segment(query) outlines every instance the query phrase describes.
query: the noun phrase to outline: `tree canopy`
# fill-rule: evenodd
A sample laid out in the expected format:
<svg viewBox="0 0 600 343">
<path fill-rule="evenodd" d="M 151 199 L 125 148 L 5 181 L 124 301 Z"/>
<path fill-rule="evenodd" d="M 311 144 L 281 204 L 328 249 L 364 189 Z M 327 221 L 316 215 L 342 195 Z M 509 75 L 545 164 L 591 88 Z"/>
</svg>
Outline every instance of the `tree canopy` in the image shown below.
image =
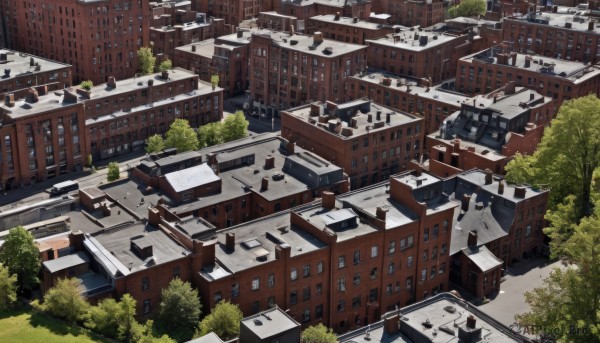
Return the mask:
<svg viewBox="0 0 600 343">
<path fill-rule="evenodd" d="M 199 146 L 198 138 L 196 133 L 193 128 L 191 128 L 188 121 L 184 119 L 175 119 L 166 134 L 165 146 L 169 148 L 176 148 L 178 153 L 180 153 L 192 150 L 197 150 Z"/>
<path fill-rule="evenodd" d="M 448 14 L 450 18 L 463 17 L 470 17 L 480 15 L 484 15 L 487 10 L 487 5 L 485 0 L 461 0 L 459 4 L 451 6 L 448 10 Z"/>
<path fill-rule="evenodd" d="M 227 341 L 238 337 L 240 332 L 240 322 L 243 318 L 242 312 L 237 304 L 233 304 L 227 301 L 220 301 L 215 307 L 208 316 L 207 316 L 200 322 L 196 336 L 200 337 L 212 332 L 219 336 L 222 340 Z"/>
<path fill-rule="evenodd" d="M 117 180 L 120 178 L 120 173 L 119 164 L 116 162 L 110 162 L 108 166 L 107 175 L 107 179 L 109 182 Z"/>
<path fill-rule="evenodd" d="M 577 342 L 600 342 L 600 286 L 600 219 L 600 203 L 596 203 L 595 212 L 591 216 L 583 218 L 580 223 L 571 225 L 572 234 L 562 243 L 561 252 L 563 259 L 577 266 L 565 270 L 557 269 L 545 280 L 543 286 L 525 294 L 526 301 L 532 307 L 529 312 L 515 317 L 521 326 L 527 325 L 542 329 L 543 335 L 560 341 Z M 572 208 L 566 210 L 567 215 L 559 219 L 568 224 L 572 212 Z M 565 206 L 573 205 L 573 200 L 569 199 Z M 553 216 L 559 216 L 558 212 Z"/>
<path fill-rule="evenodd" d="M 337 336 L 333 332 L 331 328 L 328 328 L 321 323 L 317 324 L 319 325 L 313 326 L 309 326 L 302 332 L 301 337 L 301 343 L 337 343 Z"/>
<path fill-rule="evenodd" d="M 163 61 L 162 61 L 159 66 L 159 69 L 162 73 L 162 71 L 166 71 L 172 69 L 172 61 L 168 59 Z"/>
<path fill-rule="evenodd" d="M 217 122 L 213 123 L 209 123 L 201 126 L 198 130 L 199 147 L 202 148 L 222 143 L 221 128 L 222 127 L 221 122 Z"/>
<path fill-rule="evenodd" d="M 154 56 L 150 47 L 141 47 L 137 52 L 138 62 L 140 71 L 144 74 L 150 74 L 154 72 L 154 67 L 156 63 L 156 57 Z"/>
<path fill-rule="evenodd" d="M 119 302 L 111 298 L 100 301 L 97 306 L 93 306 L 90 308 L 86 319 L 85 326 L 106 336 L 124 341 L 129 341 L 131 334 L 132 328 L 135 324 L 135 311 L 136 301 L 129 294 L 125 294 Z"/>
<path fill-rule="evenodd" d="M 44 303 L 43 308 L 51 314 L 57 317 L 63 318 L 70 322 L 74 322 L 83 320 L 89 309 L 89 305 L 86 299 L 80 294 L 81 288 L 79 283 L 76 279 L 70 278 L 65 279 L 59 279 L 56 285 L 47 292 L 44 297 Z"/>
<path fill-rule="evenodd" d="M 600 163 L 600 112 L 596 109 L 600 108 L 600 100 L 594 95 L 588 95 L 564 103 L 550 126 L 546 128 L 544 135 L 533 156 L 518 156 L 506 166 L 508 181 L 525 182 L 539 186 L 547 186 L 551 189 L 549 209 L 554 209 L 570 195 L 575 195 L 575 211 L 577 220 L 591 213 L 591 191 L 594 174 Z"/>
<path fill-rule="evenodd" d="M 158 328 L 163 332 L 178 341 L 185 341 L 191 338 L 198 323 L 201 312 L 201 306 L 198 291 L 192 288 L 189 282 L 185 282 L 177 278 L 169 283 L 168 287 L 162 290 L 160 308 L 157 319 Z"/>
<path fill-rule="evenodd" d="M 6 310 L 11 307 L 17 298 L 17 276 L 14 274 L 10 274 L 9 269 L 0 264 L 0 311 Z"/>
<path fill-rule="evenodd" d="M 0 263 L 4 265 L 8 269 L 10 274 L 15 274 L 17 277 L 18 285 L 20 290 L 29 291 L 39 283 L 38 274 L 41 266 L 40 253 L 34 242 L 34 239 L 30 232 L 26 230 L 21 226 L 17 226 L 9 231 L 2 246 L 0 248 Z"/>
<path fill-rule="evenodd" d="M 243 138 L 247 135 L 247 129 L 250 123 L 246 119 L 242 111 L 236 111 L 235 113 L 226 117 L 222 124 L 221 130 L 220 130 L 222 137 L 223 142 L 227 142 L 238 139 Z"/>
<path fill-rule="evenodd" d="M 156 134 L 154 134 L 154 135 L 148 138 L 148 142 L 146 148 L 146 152 L 149 154 L 161 151 L 165 148 L 165 144 L 164 140 L 160 135 Z"/>
</svg>

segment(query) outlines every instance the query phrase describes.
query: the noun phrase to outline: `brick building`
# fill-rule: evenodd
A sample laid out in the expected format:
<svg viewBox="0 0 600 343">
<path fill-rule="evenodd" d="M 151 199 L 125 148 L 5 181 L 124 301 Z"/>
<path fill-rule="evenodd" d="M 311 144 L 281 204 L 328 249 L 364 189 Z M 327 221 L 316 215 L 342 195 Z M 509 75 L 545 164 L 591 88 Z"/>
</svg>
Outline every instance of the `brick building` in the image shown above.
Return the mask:
<svg viewBox="0 0 600 343">
<path fill-rule="evenodd" d="M 133 77 L 138 68 L 136 52 L 140 48 L 149 45 L 148 23 L 150 12 L 148 1 L 122 2 L 118 0 L 107 0 L 100 4 L 96 1 L 48 0 L 28 0 L 24 1 L 11 0 L 3 2 L 4 13 L 9 13 L 4 19 L 6 33 L 10 38 L 10 48 L 73 65 L 73 81 L 77 84 L 84 80 L 91 80 L 96 84 L 105 83 L 110 75 L 120 79 Z"/>
<path fill-rule="evenodd" d="M 175 48 L 173 65 L 179 67 L 193 71 L 199 75 L 200 79 L 210 83 L 213 74 L 219 74 L 219 86 L 224 89 L 224 95 L 226 98 L 237 95 L 244 94 L 249 87 L 248 66 L 248 62 L 250 54 L 250 38 L 253 32 L 244 30 L 239 30 L 234 34 L 226 35 L 216 38 Z"/>
<path fill-rule="evenodd" d="M 492 171 L 470 170 L 460 173 L 446 182 L 454 188 L 453 198 L 461 202 L 461 206 L 456 208 L 450 248 L 451 264 L 451 279 L 477 297 L 483 298 L 491 293 L 498 292 L 500 287 L 501 268 L 506 268 L 515 262 L 542 254 L 544 246 L 544 235 L 542 230 L 545 225 L 544 216 L 546 212 L 549 190 L 535 190 L 530 187 L 507 184 L 500 178 L 493 177 Z"/>
<path fill-rule="evenodd" d="M 504 173 L 504 168 L 515 153 L 532 154 L 535 150 L 543 134 L 545 126 L 549 124 L 557 108 L 552 100 L 526 88 L 514 88 L 514 84 L 507 84 L 506 86 L 488 95 L 475 97 L 462 103 L 461 110 L 453 114 L 445 120 L 439 131 L 426 137 L 429 150 L 429 171 L 433 174 L 441 177 L 445 177 L 474 168 L 489 169 L 497 173 Z"/>
<path fill-rule="evenodd" d="M 268 11 L 273 9 L 272 0 L 244 1 L 246 0 L 229 0 L 225 1 L 211 0 L 193 0 L 192 7 L 195 10 L 206 14 L 213 17 L 223 19 L 225 25 L 230 27 L 231 31 L 243 21 L 252 19 L 258 16 L 261 11 Z"/>
<path fill-rule="evenodd" d="M 224 22 L 222 19 L 206 18 L 206 14 L 192 11 L 190 2 L 171 2 L 169 3 L 153 3 L 152 16 L 150 23 L 150 39 L 153 52 L 157 57 L 157 63 L 167 59 L 173 60 L 175 48 L 217 37 L 225 33 Z"/>
<path fill-rule="evenodd" d="M 434 30 L 438 32 L 446 32 L 453 35 L 468 35 L 472 45 L 471 50 L 472 52 L 484 50 L 497 45 L 502 41 L 503 34 L 501 21 L 497 21 L 466 17 L 456 17 L 458 18 L 447 19 L 442 26 L 442 24 L 436 25 Z"/>
<path fill-rule="evenodd" d="M 295 17 L 299 20 L 307 21 L 312 17 L 320 15 L 333 14 L 338 13 L 344 17 L 357 18 L 361 20 L 368 20 L 372 11 L 372 2 L 369 0 L 309 0 L 302 1 L 296 0 L 286 0 L 280 1 L 276 0 L 272 3 L 275 11 L 282 14 Z"/>
<path fill-rule="evenodd" d="M 385 0 L 374 2 L 374 10 L 378 13 L 387 13 L 391 16 L 388 22 L 405 26 L 414 26 L 427 27 L 444 21 L 445 17 L 444 1 L 440 0 L 401 0 L 399 1 Z"/>
<path fill-rule="evenodd" d="M 260 13 L 257 19 L 256 24 L 258 28 L 271 30 L 275 31 L 290 32 L 292 25 L 296 32 L 301 32 L 300 27 L 298 27 L 298 22 L 296 16 L 291 16 L 280 14 L 274 11 L 268 11 Z"/>
<path fill-rule="evenodd" d="M 457 36 L 413 29 L 389 35 L 383 38 L 372 40 L 366 40 L 368 46 L 367 53 L 369 67 L 383 70 L 390 73 L 415 78 L 431 78 L 432 84 L 436 84 L 446 79 L 454 77 L 456 70 L 456 63 L 458 59 L 471 51 L 471 45 L 467 35 Z"/>
<path fill-rule="evenodd" d="M 503 41 L 508 42 L 512 50 L 522 53 L 534 53 L 543 56 L 594 64 L 599 61 L 600 53 L 600 30 L 597 26 L 594 18 L 570 13 L 563 13 L 537 12 L 520 16 L 506 17 L 503 22 Z"/>
<path fill-rule="evenodd" d="M 395 31 L 394 27 L 390 25 L 382 25 L 375 23 L 359 20 L 358 18 L 342 17 L 338 14 L 328 14 L 315 16 L 308 19 L 308 24 L 306 28 L 306 33 L 311 34 L 315 32 L 323 32 L 323 37 L 342 42 L 346 42 L 366 45 L 365 40 L 370 39 L 377 39 Z"/>
<path fill-rule="evenodd" d="M 313 201 L 324 191 L 343 193 L 348 190 L 348 181 L 341 168 L 277 136 L 256 139 L 250 138 L 226 145 L 201 150 L 199 155 L 190 152 L 153 161 L 143 161 L 133 172 L 134 177 L 143 185 L 142 189 L 151 186 L 162 193 L 164 200 L 162 204 L 158 206 L 161 216 L 173 220 L 189 216 L 198 217 L 220 229 L 232 226 Z M 199 156 L 205 156 L 206 163 L 200 164 Z"/>
<path fill-rule="evenodd" d="M 0 49 L 0 62 L 4 70 L 3 76 L 0 80 L 0 90 L 2 95 L 9 94 L 13 94 L 15 99 L 20 99 L 26 96 L 31 87 L 43 87 L 48 91 L 62 90 L 64 88 L 70 87 L 72 83 L 72 77 L 71 66 L 69 65 L 6 49 Z"/>
<path fill-rule="evenodd" d="M 322 103 L 314 103 L 282 112 L 281 127 L 283 137 L 303 148 L 309 150 L 333 163 L 341 166 L 349 177 L 351 190 L 386 180 L 390 176 L 406 169 L 407 162 L 421 156 L 422 150 L 424 120 L 420 117 L 402 112 L 397 112 L 383 106 L 374 104 L 368 99 L 360 99 L 351 102 L 336 104 L 332 102 Z"/>
<path fill-rule="evenodd" d="M 175 119 L 180 118 L 188 120 L 192 128 L 222 120 L 223 97 L 222 88 L 213 88 L 209 83 L 199 80 L 197 75 L 185 69 L 176 68 L 165 72 L 117 81 L 112 77 L 107 84 L 93 87 L 89 94 L 81 92 L 85 108 L 85 120 L 86 132 L 85 139 L 86 151 L 92 155 L 94 162 L 144 147 L 145 139 L 155 134 L 164 134 Z"/>
<path fill-rule="evenodd" d="M 366 97 L 376 103 L 407 113 L 417 114 L 424 118 L 425 135 L 429 134 L 438 130 L 442 122 L 451 114 L 460 109 L 462 103 L 468 96 L 448 90 L 454 88 L 454 79 L 435 86 L 429 86 L 428 80 L 412 80 L 374 71 L 368 71 L 348 78 L 349 85 L 346 100 Z"/>
<path fill-rule="evenodd" d="M 323 193 L 322 203 L 309 205 L 282 212 L 217 233 L 215 240 L 203 241 L 201 271 L 194 280 L 201 293 L 204 309 L 210 310 L 221 300 L 226 299 L 238 304 L 246 316 L 276 305 L 289 310 L 288 314 L 305 327 L 321 322 L 339 332 L 376 322 L 383 311 L 417 301 L 448 288 L 448 280 L 450 231 L 455 204 L 442 194 L 442 181 L 432 176 L 405 173 L 373 186 L 337 197 L 330 193 Z"/>
<path fill-rule="evenodd" d="M 295 34 L 291 35 L 267 30 L 252 33 L 250 62 L 251 73 L 250 78 L 250 94 L 254 103 L 254 107 L 258 107 L 263 112 L 276 113 L 280 110 L 305 104 L 311 101 L 338 101 L 342 99 L 346 91 L 346 80 L 348 76 L 359 73 L 366 68 L 366 47 L 364 46 L 324 39 L 320 31 L 311 36 Z"/>
</svg>

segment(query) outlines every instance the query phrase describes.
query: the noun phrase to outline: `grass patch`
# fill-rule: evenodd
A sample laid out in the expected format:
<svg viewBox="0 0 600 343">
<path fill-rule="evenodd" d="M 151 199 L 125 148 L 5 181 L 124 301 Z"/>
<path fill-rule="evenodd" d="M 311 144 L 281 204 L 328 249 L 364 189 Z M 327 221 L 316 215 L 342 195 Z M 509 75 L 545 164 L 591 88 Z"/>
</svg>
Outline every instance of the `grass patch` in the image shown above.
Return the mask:
<svg viewBox="0 0 600 343">
<path fill-rule="evenodd" d="M 75 325 L 68 324 L 60 320 L 34 310 L 29 310 L 20 309 L 8 311 L 0 311 L 0 342 L 7 343 L 35 342 L 46 343 L 67 343 L 107 342 L 107 340 L 103 339 L 87 330 Z"/>
</svg>

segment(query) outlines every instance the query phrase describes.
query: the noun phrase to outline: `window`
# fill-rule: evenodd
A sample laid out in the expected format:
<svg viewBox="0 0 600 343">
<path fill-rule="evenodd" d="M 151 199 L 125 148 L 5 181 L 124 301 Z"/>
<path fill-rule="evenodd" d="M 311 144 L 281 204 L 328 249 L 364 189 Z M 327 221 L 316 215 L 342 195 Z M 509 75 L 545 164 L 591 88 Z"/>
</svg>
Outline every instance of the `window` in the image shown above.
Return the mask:
<svg viewBox="0 0 600 343">
<path fill-rule="evenodd" d="M 394 263 L 389 263 L 388 266 L 388 274 L 393 274 L 394 272 Z"/>
<path fill-rule="evenodd" d="M 303 322 L 311 321 L 310 320 L 310 309 L 305 309 L 303 313 Z"/>
<path fill-rule="evenodd" d="M 435 224 L 433 228 L 432 237 L 434 239 L 438 237 L 439 231 L 439 225 L 437 224 Z"/>
<path fill-rule="evenodd" d="M 443 274 L 445 271 L 446 265 L 447 264 L 444 263 L 440 264 L 439 270 L 439 274 Z"/>
<path fill-rule="evenodd" d="M 412 289 L 412 277 L 407 277 L 406 280 L 406 287 L 408 290 Z"/>
<path fill-rule="evenodd" d="M 446 253 L 447 247 L 448 246 L 444 243 L 441 248 L 440 255 L 445 255 Z"/>
<path fill-rule="evenodd" d="M 214 301 L 215 303 L 219 303 L 222 299 L 222 295 L 221 292 L 216 292 L 214 295 Z"/>
<path fill-rule="evenodd" d="M 293 305 L 297 304 L 297 291 L 295 290 L 290 292 L 290 304 Z"/>
<path fill-rule="evenodd" d="M 323 316 L 323 306 L 322 304 L 315 306 L 315 318 L 322 318 Z"/>
<path fill-rule="evenodd" d="M 268 307 L 270 308 L 274 308 L 276 306 L 275 302 L 275 298 L 274 296 L 270 296 L 269 298 L 268 296 Z"/>
<path fill-rule="evenodd" d="M 526 226 L 526 237 L 529 237 L 531 234 L 531 226 L 532 228 L 531 224 L 530 224 Z"/>
<path fill-rule="evenodd" d="M 342 277 L 338 278 L 338 287 L 337 285 L 338 291 L 344 291 L 346 290 L 345 283 L 345 277 Z"/>
<path fill-rule="evenodd" d="M 259 312 L 260 310 L 260 302 L 258 301 L 254 301 L 252 304 L 252 313 L 255 314 Z"/>
<path fill-rule="evenodd" d="M 150 281 L 149 276 L 144 276 L 142 279 L 142 290 L 148 290 L 150 287 Z"/>
<path fill-rule="evenodd" d="M 412 247 L 414 243 L 414 239 L 413 235 L 412 235 L 407 238 L 407 248 L 408 248 Z"/>
<path fill-rule="evenodd" d="M 378 297 L 378 288 L 374 288 L 369 291 L 369 301 L 372 302 L 377 301 Z"/>
<path fill-rule="evenodd" d="M 175 278 L 179 278 L 180 274 L 180 266 L 177 266 L 172 269 L 172 277 Z"/>
<path fill-rule="evenodd" d="M 356 273 L 353 278 L 353 285 L 356 286 L 360 285 L 361 279 L 361 277 L 359 273 Z"/>
<path fill-rule="evenodd" d="M 271 273 L 270 275 L 269 273 L 268 280 L 268 287 L 271 288 L 274 286 L 274 277 L 275 277 L 273 273 Z"/>
<path fill-rule="evenodd" d="M 370 273 L 370 277 L 371 279 L 375 279 L 377 276 L 377 268 L 375 267 L 371 269 Z"/>
<path fill-rule="evenodd" d="M 303 277 L 307 277 L 310 276 L 310 265 L 304 265 L 303 270 Z"/>
<path fill-rule="evenodd" d="M 321 261 L 317 263 L 317 273 L 320 274 L 323 272 L 323 261 Z"/>
<path fill-rule="evenodd" d="M 354 265 L 356 265 L 360 263 L 360 250 L 356 250 L 358 251 L 355 251 L 353 257 L 353 261 Z"/>
<path fill-rule="evenodd" d="M 390 254 L 394 253 L 395 251 L 395 241 L 390 241 L 388 252 Z"/>
<path fill-rule="evenodd" d="M 436 268 L 434 265 L 432 268 L 431 266 L 430 279 L 431 279 L 435 278 L 436 274 Z"/>
<path fill-rule="evenodd" d="M 337 308 L 338 312 L 342 312 L 345 311 L 345 302 L 344 300 L 340 300 L 339 302 L 338 300 Z"/>
<path fill-rule="evenodd" d="M 422 269 L 421 278 L 422 281 L 425 281 L 426 279 L 427 273 L 427 269 Z"/>
<path fill-rule="evenodd" d="M 352 308 L 359 308 L 361 305 L 361 297 L 359 296 L 352 298 Z"/>
<path fill-rule="evenodd" d="M 434 248 L 433 246 L 431 258 L 434 259 L 437 257 L 437 246 L 435 246 Z"/>
<path fill-rule="evenodd" d="M 344 268 L 345 266 L 345 256 L 339 256 L 338 259 L 338 268 Z"/>
<path fill-rule="evenodd" d="M 317 295 L 321 295 L 322 293 L 322 283 L 320 283 L 316 285 L 316 290 L 315 294 Z"/>
<path fill-rule="evenodd" d="M 426 242 L 427 242 L 429 238 L 429 228 L 425 228 L 423 238 L 425 243 Z"/>
<path fill-rule="evenodd" d="M 143 302 L 143 313 L 146 314 L 150 313 L 151 311 L 151 306 L 150 299 L 145 299 Z"/>
<path fill-rule="evenodd" d="M 251 288 L 254 292 L 254 290 L 258 290 L 260 287 L 260 279 L 257 277 L 252 280 Z"/>
<path fill-rule="evenodd" d="M 371 258 L 377 257 L 378 253 L 378 246 L 372 246 L 371 251 Z"/>
<path fill-rule="evenodd" d="M 238 296 L 239 296 L 239 283 L 236 283 L 232 285 L 231 290 L 231 297 L 234 298 Z"/>
<path fill-rule="evenodd" d="M 400 291 L 400 283 L 398 280 L 395 285 L 394 290 L 396 293 Z"/>
<path fill-rule="evenodd" d="M 389 295 L 387 296 L 392 295 L 393 289 L 393 287 L 391 283 L 387 285 L 386 290 L 386 294 Z"/>
<path fill-rule="evenodd" d="M 292 281 L 298 280 L 297 279 L 297 270 L 296 268 L 292 268 L 291 270 L 290 277 Z"/>
<path fill-rule="evenodd" d="M 448 231 L 448 221 L 446 220 L 444 220 L 442 224 L 442 228 L 444 233 L 447 233 Z"/>
</svg>

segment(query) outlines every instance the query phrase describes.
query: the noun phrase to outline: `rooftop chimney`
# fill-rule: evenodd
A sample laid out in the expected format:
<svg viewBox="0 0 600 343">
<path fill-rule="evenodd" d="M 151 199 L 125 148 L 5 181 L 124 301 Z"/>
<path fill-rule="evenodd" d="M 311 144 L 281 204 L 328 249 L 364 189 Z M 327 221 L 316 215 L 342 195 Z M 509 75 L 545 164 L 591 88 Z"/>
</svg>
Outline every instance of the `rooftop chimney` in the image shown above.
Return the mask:
<svg viewBox="0 0 600 343">
<path fill-rule="evenodd" d="M 35 64 L 34 58 L 32 57 L 30 57 L 30 66 L 34 66 Z"/>
<path fill-rule="evenodd" d="M 237 33 L 237 38 L 243 38 L 243 32 L 242 30 L 238 28 Z"/>
<path fill-rule="evenodd" d="M 469 204 L 471 199 L 471 195 L 465 194 L 463 194 L 463 197 L 461 203 L 461 210 L 466 212 L 467 210 L 468 212 Z"/>
<path fill-rule="evenodd" d="M 367 119 L 367 120 L 370 124 L 372 121 L 372 115 L 370 114 L 368 114 Z"/>
<path fill-rule="evenodd" d="M 394 335 L 398 332 L 399 316 L 398 314 L 394 313 L 392 314 L 388 314 L 384 319 L 384 328 L 385 332 L 389 335 Z"/>
<path fill-rule="evenodd" d="M 322 192 L 321 202 L 321 206 L 326 209 L 331 210 L 335 207 L 335 196 L 333 192 L 327 191 L 323 191 L 325 192 Z"/>
<path fill-rule="evenodd" d="M 525 59 L 524 69 L 525 68 L 529 68 L 531 64 L 531 58 L 527 56 Z"/>
<path fill-rule="evenodd" d="M 114 76 L 109 76 L 108 78 L 107 85 L 112 88 L 116 88 L 116 80 Z"/>
<path fill-rule="evenodd" d="M 386 116 L 386 123 L 388 123 L 389 125 L 391 118 L 391 113 L 387 113 Z"/>
<path fill-rule="evenodd" d="M 323 37 L 322 32 L 318 31 L 314 33 L 313 37 L 313 41 L 314 45 L 317 45 L 323 42 Z"/>
<path fill-rule="evenodd" d="M 226 250 L 229 252 L 233 252 L 235 249 L 235 233 L 231 232 L 228 232 L 226 235 Z"/>
<path fill-rule="evenodd" d="M 15 93 L 12 93 L 5 95 L 5 104 L 9 107 L 13 107 L 15 105 L 14 94 Z"/>
<path fill-rule="evenodd" d="M 498 194 L 503 194 L 504 190 L 504 184 L 503 180 L 499 180 L 498 185 Z"/>
<path fill-rule="evenodd" d="M 275 158 L 274 156 L 270 155 L 268 155 L 265 159 L 265 163 L 264 168 L 266 169 L 270 169 L 274 168 Z"/>
<path fill-rule="evenodd" d="M 311 110 L 310 111 L 310 116 L 319 116 L 321 111 L 321 107 L 317 104 L 316 103 L 312 103 L 310 106 Z"/>
<path fill-rule="evenodd" d="M 376 112 L 376 120 L 379 121 L 381 120 L 381 112 L 383 111 L 379 110 Z"/>
<path fill-rule="evenodd" d="M 593 31 L 595 27 L 595 21 L 591 20 L 588 23 L 588 30 L 589 30 Z"/>
<path fill-rule="evenodd" d="M 467 246 L 470 247 L 478 246 L 477 245 L 477 238 L 478 236 L 476 231 L 474 229 L 473 231 L 469 231 L 468 236 Z"/>
<path fill-rule="evenodd" d="M 467 321 L 466 324 L 467 328 L 469 328 L 474 329 L 476 324 L 476 320 L 474 316 L 472 315 L 471 315 L 467 317 Z"/>
<path fill-rule="evenodd" d="M 295 152 L 295 143 L 293 142 L 288 142 L 286 148 L 286 152 L 287 150 L 288 155 L 293 155 Z"/>
<path fill-rule="evenodd" d="M 506 95 L 510 95 L 515 93 L 515 82 L 513 81 L 511 81 L 507 83 L 504 90 Z"/>
<path fill-rule="evenodd" d="M 261 191 L 265 191 L 268 190 L 268 184 L 269 180 L 268 177 L 264 177 L 262 180 L 261 185 Z"/>
<path fill-rule="evenodd" d="M 522 186 L 516 186 L 514 190 L 514 197 L 517 198 L 521 198 L 521 199 L 525 198 L 526 192 L 526 187 Z"/>
<path fill-rule="evenodd" d="M 389 209 L 381 207 L 377 207 L 376 210 L 376 215 L 377 219 L 384 221 L 386 220 L 386 215 Z"/>
<path fill-rule="evenodd" d="M 334 17 L 334 21 L 339 21 L 340 19 L 340 13 L 338 12 L 337 11 Z"/>
<path fill-rule="evenodd" d="M 490 169 L 486 169 L 485 172 L 485 185 L 488 185 L 492 183 L 493 181 L 493 173 Z"/>
<path fill-rule="evenodd" d="M 196 52 L 196 45 L 193 44 L 191 47 L 191 51 L 194 52 Z"/>
<path fill-rule="evenodd" d="M 460 139 L 456 139 L 454 140 L 453 149 L 454 147 L 453 152 L 457 153 L 460 152 L 460 146 L 461 142 Z"/>
</svg>

